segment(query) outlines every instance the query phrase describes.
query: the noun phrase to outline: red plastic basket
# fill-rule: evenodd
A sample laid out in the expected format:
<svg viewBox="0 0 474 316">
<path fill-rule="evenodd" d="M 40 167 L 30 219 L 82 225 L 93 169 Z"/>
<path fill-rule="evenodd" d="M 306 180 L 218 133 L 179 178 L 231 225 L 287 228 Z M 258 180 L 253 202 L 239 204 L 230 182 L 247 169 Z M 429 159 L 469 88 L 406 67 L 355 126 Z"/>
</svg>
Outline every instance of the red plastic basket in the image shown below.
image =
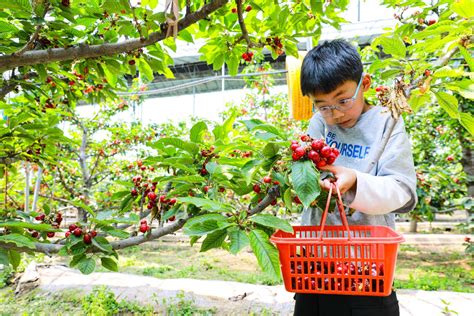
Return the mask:
<svg viewBox="0 0 474 316">
<path fill-rule="evenodd" d="M 393 280 L 397 256 L 398 244 L 404 242 L 404 237 L 388 227 L 358 225 L 349 227 L 345 214 L 339 189 L 337 188 L 338 197 L 337 204 L 343 226 L 325 226 L 326 219 L 332 193 L 331 187 L 324 213 L 319 226 L 293 226 L 294 233 L 288 233 L 279 230 L 272 235 L 271 240 L 278 248 L 282 274 L 286 290 L 290 292 L 308 293 L 375 296 L 386 296 L 390 294 Z"/>
</svg>

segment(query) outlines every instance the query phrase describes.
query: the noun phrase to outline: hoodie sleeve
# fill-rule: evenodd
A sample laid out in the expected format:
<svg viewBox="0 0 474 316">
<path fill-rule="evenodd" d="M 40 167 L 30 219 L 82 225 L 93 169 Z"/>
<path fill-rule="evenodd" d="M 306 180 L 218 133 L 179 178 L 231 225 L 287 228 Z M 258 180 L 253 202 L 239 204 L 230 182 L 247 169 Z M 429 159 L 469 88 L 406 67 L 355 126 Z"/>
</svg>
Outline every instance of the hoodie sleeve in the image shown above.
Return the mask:
<svg viewBox="0 0 474 316">
<path fill-rule="evenodd" d="M 308 129 L 308 133 L 313 139 L 325 138 L 325 133 L 326 125 L 324 119 L 319 115 L 321 114 L 317 113 L 311 118 Z"/>
<path fill-rule="evenodd" d="M 402 117 L 400 118 L 376 167 L 376 176 L 357 171 L 357 182 L 355 192 L 350 192 L 345 197 L 345 201 L 348 206 L 366 214 L 375 215 L 386 214 L 392 212 L 404 213 L 413 210 L 417 202 L 416 187 L 416 176 L 410 142 L 406 133 Z"/>
</svg>

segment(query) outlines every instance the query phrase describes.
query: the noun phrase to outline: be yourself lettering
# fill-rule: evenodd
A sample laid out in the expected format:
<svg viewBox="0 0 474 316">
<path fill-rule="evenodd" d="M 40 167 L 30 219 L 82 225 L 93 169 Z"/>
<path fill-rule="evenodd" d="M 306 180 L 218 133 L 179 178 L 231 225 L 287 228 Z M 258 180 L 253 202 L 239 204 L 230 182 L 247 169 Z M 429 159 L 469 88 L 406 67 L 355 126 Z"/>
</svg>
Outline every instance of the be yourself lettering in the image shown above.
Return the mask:
<svg viewBox="0 0 474 316">
<path fill-rule="evenodd" d="M 340 151 L 340 155 L 357 159 L 364 159 L 368 155 L 370 150 L 370 146 L 366 146 L 358 144 L 350 144 L 338 142 L 335 140 L 336 134 L 329 131 L 326 138 L 326 142 L 330 147 L 334 146 Z"/>
</svg>

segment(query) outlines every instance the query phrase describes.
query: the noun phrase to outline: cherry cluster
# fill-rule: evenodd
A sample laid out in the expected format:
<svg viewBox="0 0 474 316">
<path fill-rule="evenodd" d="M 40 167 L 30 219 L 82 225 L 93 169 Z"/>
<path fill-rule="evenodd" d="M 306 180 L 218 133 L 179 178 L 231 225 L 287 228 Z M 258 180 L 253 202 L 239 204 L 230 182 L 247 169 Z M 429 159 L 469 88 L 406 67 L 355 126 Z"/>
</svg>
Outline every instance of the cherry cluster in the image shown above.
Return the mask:
<svg viewBox="0 0 474 316">
<path fill-rule="evenodd" d="M 97 232 L 95 230 L 85 231 L 79 226 L 76 224 L 73 224 L 69 225 L 68 230 L 65 234 L 66 238 L 67 238 L 72 234 L 77 237 L 79 237 L 83 236 L 83 240 L 85 244 L 90 244 L 92 243 L 92 239 L 97 236 Z"/>
<path fill-rule="evenodd" d="M 318 169 L 319 168 L 333 164 L 339 155 L 339 151 L 337 148 L 328 146 L 322 139 L 314 139 L 307 135 L 302 135 L 300 138 L 303 144 L 301 144 L 295 140 L 291 141 L 291 145 L 290 148 L 292 152 L 292 157 L 294 161 L 296 161 L 308 159 L 312 161 Z"/>
<path fill-rule="evenodd" d="M 254 55 L 253 52 L 244 52 L 242 55 L 242 59 L 247 62 L 251 62 L 253 58 Z"/>
<path fill-rule="evenodd" d="M 42 222 L 40 223 L 50 224 L 53 228 L 57 229 L 59 228 L 62 221 L 62 213 L 58 212 L 55 214 L 51 214 L 47 215 L 43 213 L 40 214 L 35 217 L 35 220 Z M 32 230 L 30 235 L 34 238 L 39 238 L 39 234 L 40 235 L 38 231 Z M 55 236 L 55 232 L 47 232 L 47 234 L 46 234 L 48 238 L 51 238 Z"/>
<path fill-rule="evenodd" d="M 207 163 L 213 158 L 213 157 L 218 158 L 220 157 L 214 153 L 215 148 L 216 147 L 212 145 L 208 150 L 205 149 L 201 150 L 201 156 L 205 158 L 201 168 L 200 167 L 199 173 L 203 176 L 208 175 L 208 172 L 206 168 Z"/>
<path fill-rule="evenodd" d="M 292 278 L 292 287 L 297 289 L 328 290 L 366 292 L 374 291 L 383 292 L 383 288 L 384 284 L 383 279 L 374 277 L 379 277 L 384 276 L 384 267 L 383 263 L 379 264 L 375 263 L 366 263 L 362 266 L 357 266 L 353 263 L 345 262 L 311 262 L 302 264 L 301 262 L 291 262 L 290 269 L 291 274 L 295 274 L 297 276 Z M 307 276 L 298 276 L 298 274 L 311 274 L 311 277 Z M 363 276 L 369 276 L 374 278 L 363 278 Z M 377 278 L 379 283 L 377 288 Z"/>
</svg>

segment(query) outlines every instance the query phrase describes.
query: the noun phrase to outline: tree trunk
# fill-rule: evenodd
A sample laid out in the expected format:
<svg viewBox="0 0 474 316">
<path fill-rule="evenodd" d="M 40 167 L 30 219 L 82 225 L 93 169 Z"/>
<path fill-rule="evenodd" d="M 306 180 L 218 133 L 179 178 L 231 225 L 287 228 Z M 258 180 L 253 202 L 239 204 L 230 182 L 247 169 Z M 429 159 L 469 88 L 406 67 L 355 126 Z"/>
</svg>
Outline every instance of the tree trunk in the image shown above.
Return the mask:
<svg viewBox="0 0 474 316">
<path fill-rule="evenodd" d="M 417 226 L 418 220 L 416 218 L 412 218 L 410 221 L 410 225 L 409 230 L 410 233 L 416 233 L 417 231 Z"/>
<path fill-rule="evenodd" d="M 457 136 L 460 142 L 462 150 L 462 154 L 461 163 L 467 179 L 467 196 L 472 198 L 474 195 L 474 161 L 473 150 L 474 146 L 472 141 L 472 137 L 467 130 L 460 125 L 457 129 Z M 460 102 L 460 110 L 464 112 L 468 112 L 468 108 L 472 108 L 474 102 L 466 99 L 461 99 L 465 102 Z"/>
</svg>

